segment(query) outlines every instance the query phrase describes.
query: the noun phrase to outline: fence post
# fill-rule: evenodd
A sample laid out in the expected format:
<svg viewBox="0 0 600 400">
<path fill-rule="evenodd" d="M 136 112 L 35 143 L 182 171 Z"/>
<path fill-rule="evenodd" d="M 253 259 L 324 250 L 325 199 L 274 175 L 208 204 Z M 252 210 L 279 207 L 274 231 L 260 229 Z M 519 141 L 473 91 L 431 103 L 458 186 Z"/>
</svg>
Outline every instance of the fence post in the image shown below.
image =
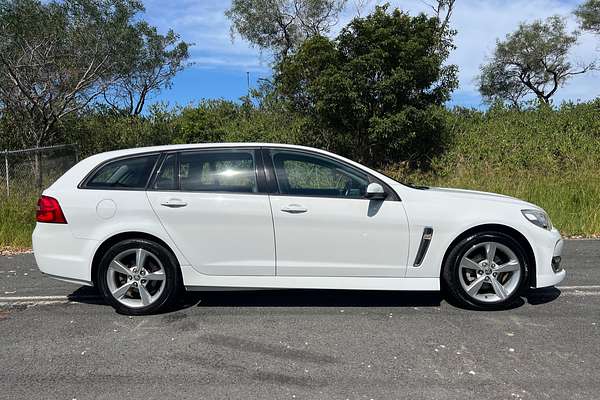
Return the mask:
<svg viewBox="0 0 600 400">
<path fill-rule="evenodd" d="M 9 177 L 9 170 L 8 155 L 8 151 L 6 148 L 4 152 L 5 164 L 5 173 L 6 187 L 7 197 L 10 196 Z"/>
<path fill-rule="evenodd" d="M 34 152 L 35 169 L 35 173 L 36 185 L 38 192 L 41 192 L 43 188 L 43 179 L 42 160 L 42 156 L 41 151 L 39 147 L 37 147 Z"/>
</svg>

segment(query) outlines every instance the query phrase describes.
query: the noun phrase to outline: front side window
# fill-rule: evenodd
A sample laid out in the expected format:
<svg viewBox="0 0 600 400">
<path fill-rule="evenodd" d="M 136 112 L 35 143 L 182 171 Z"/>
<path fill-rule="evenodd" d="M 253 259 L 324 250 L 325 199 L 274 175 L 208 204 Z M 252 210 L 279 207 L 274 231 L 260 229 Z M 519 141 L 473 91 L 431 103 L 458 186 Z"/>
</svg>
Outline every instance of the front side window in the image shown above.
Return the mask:
<svg viewBox="0 0 600 400">
<path fill-rule="evenodd" d="M 180 188 L 183 191 L 233 192 L 254 193 L 258 192 L 255 169 L 254 152 L 250 151 L 206 151 L 194 153 L 186 152 L 180 154 L 180 166 L 179 170 Z"/>
<path fill-rule="evenodd" d="M 85 184 L 85 188 L 110 189 L 143 189 L 145 188 L 155 163 L 159 155 L 151 155 L 134 157 L 117 160 L 108 163 L 103 166 L 90 177 Z"/>
<path fill-rule="evenodd" d="M 315 196 L 349 198 L 364 198 L 369 181 L 367 175 L 345 165 L 326 158 L 308 154 L 284 151 L 272 151 L 272 157 L 279 189 L 282 194 L 306 196 Z"/>
</svg>

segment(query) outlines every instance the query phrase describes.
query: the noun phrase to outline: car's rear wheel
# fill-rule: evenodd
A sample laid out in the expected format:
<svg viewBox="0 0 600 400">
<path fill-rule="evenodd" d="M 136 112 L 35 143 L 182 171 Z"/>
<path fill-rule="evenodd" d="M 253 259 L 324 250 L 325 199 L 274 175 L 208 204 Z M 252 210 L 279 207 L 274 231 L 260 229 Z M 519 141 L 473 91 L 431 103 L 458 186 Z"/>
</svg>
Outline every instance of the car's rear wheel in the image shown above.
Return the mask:
<svg viewBox="0 0 600 400">
<path fill-rule="evenodd" d="M 453 298 L 461 304 L 469 307 L 481 309 L 498 309 L 509 308 L 518 300 L 528 278 L 527 258 L 521 244 L 510 236 L 499 232 L 483 232 L 469 236 L 457 243 L 448 256 L 444 268 L 443 279 L 448 292 Z"/>
<path fill-rule="evenodd" d="M 138 239 L 128 239 L 113 245 L 105 254 L 99 264 L 97 279 L 98 286 L 105 300 L 121 313 L 133 315 L 141 315 L 154 313 L 166 309 L 176 299 L 181 283 L 177 260 L 169 251 L 159 244 L 148 240 Z"/>
</svg>

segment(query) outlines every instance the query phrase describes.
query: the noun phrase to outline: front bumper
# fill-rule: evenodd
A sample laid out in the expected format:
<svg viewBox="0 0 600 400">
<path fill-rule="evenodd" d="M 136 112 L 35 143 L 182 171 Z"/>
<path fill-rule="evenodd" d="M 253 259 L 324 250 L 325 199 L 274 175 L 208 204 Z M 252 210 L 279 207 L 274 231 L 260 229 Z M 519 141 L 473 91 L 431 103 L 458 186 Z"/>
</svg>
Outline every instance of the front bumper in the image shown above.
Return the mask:
<svg viewBox="0 0 600 400">
<path fill-rule="evenodd" d="M 566 272 L 561 265 L 564 242 L 558 230 L 554 229 L 546 234 L 543 239 L 533 245 L 537 244 L 535 253 L 536 259 L 536 272 L 535 287 L 539 288 L 557 285 L 565 278 Z"/>
</svg>

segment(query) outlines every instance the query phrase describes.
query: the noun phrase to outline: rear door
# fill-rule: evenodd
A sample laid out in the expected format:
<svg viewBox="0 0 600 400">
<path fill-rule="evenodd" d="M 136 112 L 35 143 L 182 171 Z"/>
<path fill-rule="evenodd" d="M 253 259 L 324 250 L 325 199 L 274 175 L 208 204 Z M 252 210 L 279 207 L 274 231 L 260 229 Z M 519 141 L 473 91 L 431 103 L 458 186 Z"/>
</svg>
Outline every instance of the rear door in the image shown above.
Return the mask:
<svg viewBox="0 0 600 400">
<path fill-rule="evenodd" d="M 261 183 L 264 177 L 260 155 L 257 149 L 243 148 L 224 148 L 188 151 L 168 154 L 163 161 L 155 181 L 147 194 L 152 206 L 166 230 L 180 250 L 196 270 L 203 274 L 216 275 L 275 275 L 275 251 L 272 219 L 268 195 L 261 190 Z"/>
</svg>

